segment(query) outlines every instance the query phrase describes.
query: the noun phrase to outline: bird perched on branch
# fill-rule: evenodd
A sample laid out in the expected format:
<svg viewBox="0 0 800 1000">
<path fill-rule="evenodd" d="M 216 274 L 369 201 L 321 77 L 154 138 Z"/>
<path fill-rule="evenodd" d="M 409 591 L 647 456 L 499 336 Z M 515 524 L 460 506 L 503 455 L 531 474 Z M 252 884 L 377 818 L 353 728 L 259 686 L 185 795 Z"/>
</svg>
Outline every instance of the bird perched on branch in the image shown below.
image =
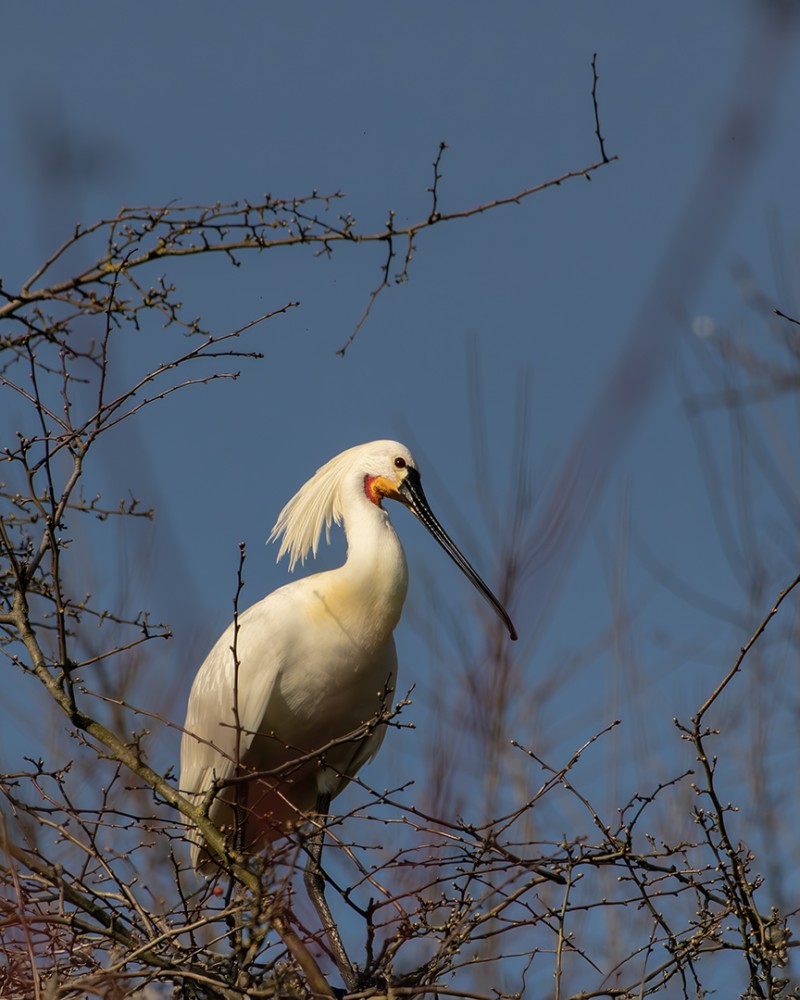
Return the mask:
<svg viewBox="0 0 800 1000">
<path fill-rule="evenodd" d="M 348 558 L 342 567 L 288 583 L 245 611 L 220 637 L 199 670 L 191 691 L 181 747 L 181 791 L 208 807 L 210 820 L 227 832 L 232 845 L 252 853 L 314 815 L 325 816 L 331 801 L 380 747 L 386 728 L 382 723 L 394 692 L 397 663 L 393 633 L 401 614 L 408 583 L 406 558 L 382 501 L 396 500 L 411 510 L 495 609 L 514 640 L 517 635 L 508 614 L 441 527 L 425 498 L 416 462 L 407 448 L 395 441 L 376 441 L 344 451 L 319 469 L 282 509 L 269 541 L 281 540 L 278 559 L 288 554 L 290 571 L 310 553 L 316 555 L 323 528 L 329 541 L 331 523 L 345 525 Z M 325 923 L 331 925 L 319 869 L 321 834 L 311 846 L 307 885 Z M 194 867 L 210 867 L 214 861 L 196 830 L 190 835 Z"/>
</svg>

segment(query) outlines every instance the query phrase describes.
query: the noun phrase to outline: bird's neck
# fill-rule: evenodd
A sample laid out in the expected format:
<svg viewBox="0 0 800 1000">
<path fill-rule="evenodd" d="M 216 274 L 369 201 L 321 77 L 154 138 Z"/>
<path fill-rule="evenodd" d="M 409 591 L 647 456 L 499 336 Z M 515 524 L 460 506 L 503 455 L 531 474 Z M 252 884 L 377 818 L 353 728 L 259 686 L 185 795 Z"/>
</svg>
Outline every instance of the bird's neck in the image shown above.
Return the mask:
<svg viewBox="0 0 800 1000">
<path fill-rule="evenodd" d="M 385 511 L 371 504 L 368 508 L 362 505 L 346 519 L 348 548 L 346 562 L 339 572 L 339 580 L 350 596 L 349 605 L 374 635 L 386 639 L 398 623 L 407 591 L 408 577 L 406 560 L 402 547 Z"/>
</svg>

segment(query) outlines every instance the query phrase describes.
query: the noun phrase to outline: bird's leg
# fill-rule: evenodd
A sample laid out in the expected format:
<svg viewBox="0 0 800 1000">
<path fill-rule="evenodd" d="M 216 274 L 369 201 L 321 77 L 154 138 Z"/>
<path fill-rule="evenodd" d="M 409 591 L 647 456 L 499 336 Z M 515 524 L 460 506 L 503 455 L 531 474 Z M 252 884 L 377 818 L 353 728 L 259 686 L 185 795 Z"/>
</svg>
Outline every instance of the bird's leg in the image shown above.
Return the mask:
<svg viewBox="0 0 800 1000">
<path fill-rule="evenodd" d="M 317 818 L 319 822 L 308 842 L 308 852 L 309 858 L 305 871 L 304 881 L 310 898 L 318 914 L 329 941 L 340 974 L 348 991 L 353 992 L 357 990 L 359 985 L 358 975 L 348 957 L 325 897 L 325 880 L 321 867 L 321 860 L 324 836 L 324 821 L 328 814 L 331 798 L 330 793 L 320 793 L 317 798 L 316 809 Z"/>
</svg>

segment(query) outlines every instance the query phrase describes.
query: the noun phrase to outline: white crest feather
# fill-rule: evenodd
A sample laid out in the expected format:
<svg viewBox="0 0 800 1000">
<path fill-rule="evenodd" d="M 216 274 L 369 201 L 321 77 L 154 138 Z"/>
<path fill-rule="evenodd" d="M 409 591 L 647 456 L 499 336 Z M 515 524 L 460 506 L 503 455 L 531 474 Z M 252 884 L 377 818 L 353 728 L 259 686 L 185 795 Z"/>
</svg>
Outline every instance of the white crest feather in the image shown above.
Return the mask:
<svg viewBox="0 0 800 1000">
<path fill-rule="evenodd" d="M 330 528 L 332 523 L 341 524 L 342 518 L 341 490 L 343 468 L 350 458 L 351 449 L 338 455 L 320 468 L 283 507 L 268 539 L 272 543 L 283 536 L 277 558 L 278 562 L 285 554 L 289 553 L 289 572 L 293 571 L 298 561 L 302 564 L 310 552 L 316 558 L 323 525 L 325 529 L 326 543 L 330 543 Z"/>
</svg>

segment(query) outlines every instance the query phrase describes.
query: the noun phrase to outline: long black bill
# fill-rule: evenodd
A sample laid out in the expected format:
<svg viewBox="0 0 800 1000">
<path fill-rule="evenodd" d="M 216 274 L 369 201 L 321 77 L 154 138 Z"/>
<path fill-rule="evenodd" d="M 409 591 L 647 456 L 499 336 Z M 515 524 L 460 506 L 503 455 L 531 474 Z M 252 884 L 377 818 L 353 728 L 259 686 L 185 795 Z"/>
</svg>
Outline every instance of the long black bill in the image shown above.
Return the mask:
<svg viewBox="0 0 800 1000">
<path fill-rule="evenodd" d="M 498 613 L 508 630 L 511 640 L 518 639 L 516 630 L 507 612 L 485 583 L 478 575 L 447 534 L 432 512 L 422 488 L 419 474 L 416 470 L 409 467 L 403 480 L 397 489 L 408 503 L 411 509 L 438 542 Z"/>
</svg>

